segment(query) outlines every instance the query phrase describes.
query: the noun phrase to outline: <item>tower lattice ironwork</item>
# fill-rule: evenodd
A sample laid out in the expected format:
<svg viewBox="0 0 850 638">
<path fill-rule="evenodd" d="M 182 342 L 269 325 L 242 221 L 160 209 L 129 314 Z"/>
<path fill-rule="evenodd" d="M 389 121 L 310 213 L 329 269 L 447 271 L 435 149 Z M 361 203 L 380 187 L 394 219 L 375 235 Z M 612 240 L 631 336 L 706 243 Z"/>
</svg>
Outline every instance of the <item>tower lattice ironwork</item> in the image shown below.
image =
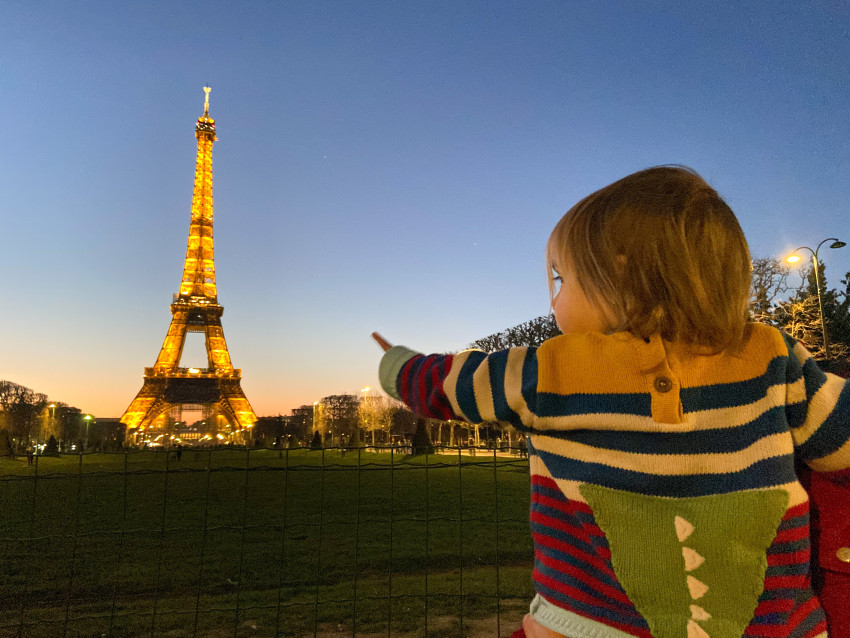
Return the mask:
<svg viewBox="0 0 850 638">
<path fill-rule="evenodd" d="M 247 439 L 242 433 L 256 422 L 256 416 L 241 387 L 241 370 L 233 368 L 221 325 L 223 310 L 217 299 L 213 245 L 212 149 L 216 140 L 215 123 L 209 116 L 209 87 L 204 87 L 205 94 L 204 114 L 196 122 L 195 133 L 198 143 L 190 226 L 186 255 L 179 293 L 175 294 L 171 306 L 172 319 L 161 350 L 153 367 L 145 368 L 143 386 L 120 419 L 127 427 L 129 437 L 136 438 L 139 433 L 154 434 L 168 434 L 175 421 L 173 410 L 191 406 L 204 410 L 205 435 L 242 442 Z M 179 367 L 187 332 L 204 332 L 208 366 L 204 368 Z"/>
</svg>

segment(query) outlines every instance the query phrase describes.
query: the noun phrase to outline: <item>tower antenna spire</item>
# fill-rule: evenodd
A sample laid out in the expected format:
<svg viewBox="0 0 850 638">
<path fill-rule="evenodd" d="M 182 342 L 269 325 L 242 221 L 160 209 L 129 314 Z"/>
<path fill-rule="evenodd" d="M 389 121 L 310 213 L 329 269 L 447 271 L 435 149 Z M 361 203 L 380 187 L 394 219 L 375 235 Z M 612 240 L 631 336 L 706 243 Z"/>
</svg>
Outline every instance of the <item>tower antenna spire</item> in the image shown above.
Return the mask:
<svg viewBox="0 0 850 638">
<path fill-rule="evenodd" d="M 209 113 L 209 94 L 211 90 L 211 87 L 205 86 L 203 89 L 205 93 L 204 116 L 204 117 L 208 117 Z"/>
</svg>

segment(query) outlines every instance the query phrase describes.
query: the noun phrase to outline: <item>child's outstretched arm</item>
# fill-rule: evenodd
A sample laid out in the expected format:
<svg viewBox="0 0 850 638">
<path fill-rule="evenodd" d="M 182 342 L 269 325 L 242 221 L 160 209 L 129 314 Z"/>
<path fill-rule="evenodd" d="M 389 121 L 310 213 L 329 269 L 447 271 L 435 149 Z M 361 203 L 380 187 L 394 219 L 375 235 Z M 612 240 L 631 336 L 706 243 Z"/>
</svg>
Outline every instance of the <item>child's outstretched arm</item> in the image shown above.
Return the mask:
<svg viewBox="0 0 850 638">
<path fill-rule="evenodd" d="M 537 375 L 536 348 L 514 348 L 489 355 L 481 351 L 471 350 L 452 355 L 424 355 L 403 346 L 393 346 L 375 331 L 372 336 L 385 353 L 378 368 L 382 387 L 391 396 L 404 402 L 416 413 L 425 417 L 446 420 L 456 419 L 476 423 L 487 421 L 505 421 L 524 431 L 530 430 L 535 417 Z"/>
</svg>

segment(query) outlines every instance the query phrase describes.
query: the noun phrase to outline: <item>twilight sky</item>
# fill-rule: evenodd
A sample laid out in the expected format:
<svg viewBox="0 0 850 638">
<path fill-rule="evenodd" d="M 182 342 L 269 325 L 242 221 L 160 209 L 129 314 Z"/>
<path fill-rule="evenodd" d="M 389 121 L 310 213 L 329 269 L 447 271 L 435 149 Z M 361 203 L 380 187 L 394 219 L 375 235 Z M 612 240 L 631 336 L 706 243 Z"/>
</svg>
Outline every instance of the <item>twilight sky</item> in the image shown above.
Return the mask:
<svg viewBox="0 0 850 638">
<path fill-rule="evenodd" d="M 772 256 L 834 236 L 850 241 L 850 5 L 839 0 L 754 2 L 410 1 L 81 2 L 6 0 L 0 5 L 0 220 L 0 379 L 12 380 L 101 417 L 120 416 L 142 385 L 143 367 L 153 365 L 169 325 L 171 296 L 178 288 L 186 249 L 196 147 L 193 124 L 203 111 L 203 85 L 208 84 L 219 141 L 214 146 L 216 272 L 224 329 L 233 362 L 243 372 L 243 388 L 258 415 L 288 414 L 292 407 L 376 384 L 380 351 L 368 335 L 378 329 L 391 341 L 428 351 L 447 351 L 549 311 L 543 252 L 548 233 L 564 212 L 583 196 L 635 170 L 666 162 L 692 165 L 725 197 L 741 221 L 755 256 Z M 822 252 L 831 288 L 850 267 L 850 247 Z M 183 363 L 203 366 L 201 337 L 188 341 Z"/>
</svg>

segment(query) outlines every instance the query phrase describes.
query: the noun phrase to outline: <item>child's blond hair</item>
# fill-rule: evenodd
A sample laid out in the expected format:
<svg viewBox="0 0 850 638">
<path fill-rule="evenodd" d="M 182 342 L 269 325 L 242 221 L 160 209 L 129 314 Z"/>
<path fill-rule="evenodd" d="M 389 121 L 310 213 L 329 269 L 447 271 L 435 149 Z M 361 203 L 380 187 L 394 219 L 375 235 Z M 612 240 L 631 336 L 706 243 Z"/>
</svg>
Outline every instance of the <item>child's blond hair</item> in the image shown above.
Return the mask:
<svg viewBox="0 0 850 638">
<path fill-rule="evenodd" d="M 610 332 L 627 331 L 643 339 L 659 333 L 665 340 L 676 340 L 718 351 L 737 348 L 745 340 L 751 275 L 751 260 L 746 240 L 732 209 L 693 169 L 677 166 L 658 166 L 634 173 L 589 195 L 570 209 L 554 228 L 547 245 L 547 260 L 558 273 L 573 272 L 586 297 L 608 321 Z M 554 296 L 555 285 L 550 271 L 550 290 Z"/>
</svg>

